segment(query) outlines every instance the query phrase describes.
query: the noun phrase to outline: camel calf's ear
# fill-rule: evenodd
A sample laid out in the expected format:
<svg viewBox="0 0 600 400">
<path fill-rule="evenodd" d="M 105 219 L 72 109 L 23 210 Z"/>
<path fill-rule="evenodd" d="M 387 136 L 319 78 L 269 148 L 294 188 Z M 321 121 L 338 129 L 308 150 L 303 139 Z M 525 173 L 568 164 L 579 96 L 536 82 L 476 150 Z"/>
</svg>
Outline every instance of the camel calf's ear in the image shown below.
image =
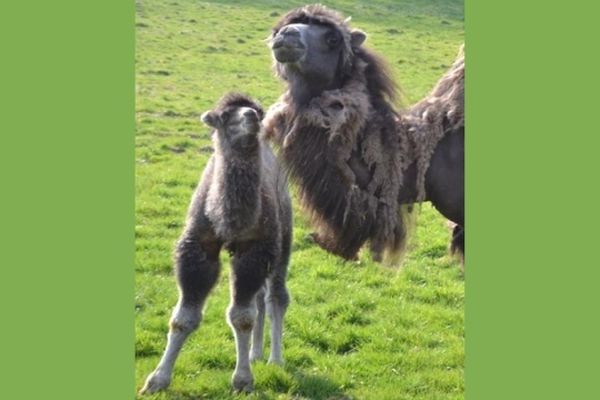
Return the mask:
<svg viewBox="0 0 600 400">
<path fill-rule="evenodd" d="M 359 30 L 353 30 L 351 33 L 351 43 L 352 47 L 356 48 L 363 44 L 367 37 L 367 35 L 363 32 Z"/>
<path fill-rule="evenodd" d="M 218 128 L 221 124 L 221 121 L 219 116 L 216 112 L 212 111 L 208 111 L 204 113 L 203 113 L 201 117 L 201 120 L 207 125 L 214 128 Z"/>
</svg>

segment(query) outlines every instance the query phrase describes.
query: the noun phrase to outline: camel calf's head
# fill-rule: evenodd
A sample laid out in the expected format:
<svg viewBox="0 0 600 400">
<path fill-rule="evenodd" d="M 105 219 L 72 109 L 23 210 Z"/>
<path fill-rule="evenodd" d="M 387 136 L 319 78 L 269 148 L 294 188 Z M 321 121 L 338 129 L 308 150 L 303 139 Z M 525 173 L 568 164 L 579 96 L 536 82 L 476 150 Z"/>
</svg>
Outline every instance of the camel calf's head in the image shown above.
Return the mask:
<svg viewBox="0 0 600 400">
<path fill-rule="evenodd" d="M 201 116 L 201 120 L 207 125 L 215 129 L 221 144 L 227 144 L 234 147 L 244 146 L 257 142 L 264 113 L 262 107 L 256 102 L 249 97 L 238 93 L 230 93 L 223 97 L 219 102 L 215 109 L 206 112 Z"/>
</svg>

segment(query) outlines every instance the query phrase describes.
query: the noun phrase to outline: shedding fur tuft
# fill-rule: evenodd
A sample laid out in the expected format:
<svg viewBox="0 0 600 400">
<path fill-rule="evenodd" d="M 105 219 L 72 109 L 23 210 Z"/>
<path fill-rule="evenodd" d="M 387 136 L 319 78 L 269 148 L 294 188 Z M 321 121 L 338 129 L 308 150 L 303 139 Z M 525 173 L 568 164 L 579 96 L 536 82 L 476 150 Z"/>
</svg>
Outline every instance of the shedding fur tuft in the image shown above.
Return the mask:
<svg viewBox="0 0 600 400">
<path fill-rule="evenodd" d="M 417 182 L 418 200 L 422 201 L 426 198 L 425 187 L 425 175 L 429 167 L 429 163 L 437 145 L 447 132 L 451 130 L 456 130 L 464 127 L 464 46 L 461 46 L 458 56 L 451 68 L 438 82 L 429 95 L 410 108 L 409 112 L 402 117 L 401 129 L 404 135 L 409 136 L 410 141 L 415 144 L 414 157 L 417 163 Z"/>
</svg>

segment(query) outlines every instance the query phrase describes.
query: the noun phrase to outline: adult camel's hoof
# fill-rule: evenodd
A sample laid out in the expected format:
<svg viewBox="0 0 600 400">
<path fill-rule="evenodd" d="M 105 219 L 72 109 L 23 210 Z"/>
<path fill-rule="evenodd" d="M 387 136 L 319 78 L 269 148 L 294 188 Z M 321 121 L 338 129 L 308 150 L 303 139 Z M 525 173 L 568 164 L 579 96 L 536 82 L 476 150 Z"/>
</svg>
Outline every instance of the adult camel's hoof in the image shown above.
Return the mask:
<svg viewBox="0 0 600 400">
<path fill-rule="evenodd" d="M 149 375 L 143 387 L 139 392 L 140 395 L 146 394 L 150 394 L 166 389 L 169 385 L 171 380 L 169 376 L 162 375 L 158 372 L 155 371 Z"/>
</svg>

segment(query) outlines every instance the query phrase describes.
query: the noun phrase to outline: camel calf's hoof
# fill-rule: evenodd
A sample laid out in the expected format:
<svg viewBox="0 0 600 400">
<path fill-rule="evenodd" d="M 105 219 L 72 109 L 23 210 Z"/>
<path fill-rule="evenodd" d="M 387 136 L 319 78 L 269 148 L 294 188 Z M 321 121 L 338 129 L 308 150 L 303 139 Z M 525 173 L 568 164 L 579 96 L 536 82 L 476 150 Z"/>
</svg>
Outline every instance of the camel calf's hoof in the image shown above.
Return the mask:
<svg viewBox="0 0 600 400">
<path fill-rule="evenodd" d="M 282 366 L 284 365 L 284 361 L 282 357 L 270 357 L 268 360 L 268 364 L 279 365 L 277 366 Z"/>
<path fill-rule="evenodd" d="M 233 375 L 232 382 L 233 390 L 238 393 L 248 393 L 252 392 L 254 388 L 253 385 L 253 376 L 237 376 Z"/>
<path fill-rule="evenodd" d="M 170 377 L 162 375 L 158 372 L 155 371 L 149 375 L 143 387 L 139 393 L 142 394 L 151 394 L 167 388 L 170 383 Z"/>
<path fill-rule="evenodd" d="M 250 362 L 253 363 L 259 361 L 263 359 L 263 355 L 262 352 L 256 351 L 251 351 L 250 356 Z"/>
</svg>

